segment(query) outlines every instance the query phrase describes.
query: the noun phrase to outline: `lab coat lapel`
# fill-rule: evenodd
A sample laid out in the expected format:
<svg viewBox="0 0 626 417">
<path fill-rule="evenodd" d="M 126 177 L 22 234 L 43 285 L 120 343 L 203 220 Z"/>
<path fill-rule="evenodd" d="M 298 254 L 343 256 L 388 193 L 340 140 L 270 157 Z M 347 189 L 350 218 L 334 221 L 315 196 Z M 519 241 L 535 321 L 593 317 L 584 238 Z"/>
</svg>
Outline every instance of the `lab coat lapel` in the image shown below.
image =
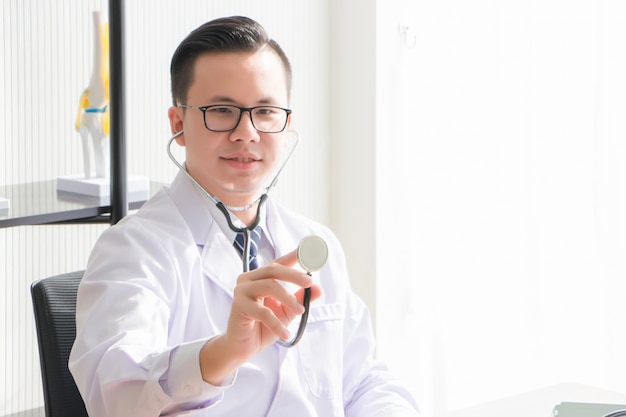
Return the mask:
<svg viewBox="0 0 626 417">
<path fill-rule="evenodd" d="M 294 227 L 292 227 L 290 232 L 290 226 L 293 226 L 290 218 L 283 213 L 279 206 L 278 206 L 270 199 L 267 200 L 267 214 L 266 223 L 273 241 L 275 252 L 277 258 L 295 249 L 299 242 L 299 238 L 293 234 Z"/>
<path fill-rule="evenodd" d="M 223 289 L 232 297 L 238 276 L 242 273 L 242 263 L 241 258 L 219 226 L 215 221 L 211 220 L 208 225 L 208 230 L 202 253 L 202 265 L 204 274 Z M 266 224 L 274 246 L 276 258 L 296 249 L 302 236 L 294 235 L 291 227 L 293 222 L 290 217 L 285 215 L 278 206 L 268 199 Z"/>
<path fill-rule="evenodd" d="M 235 285 L 238 277 L 242 272 L 242 262 L 240 257 L 233 245 L 215 222 L 211 222 L 208 235 L 202 253 L 202 264 L 204 275 L 217 284 L 232 297 Z"/>
<path fill-rule="evenodd" d="M 196 244 L 202 248 L 201 262 L 204 275 L 221 287 L 232 297 L 235 284 L 238 276 L 242 271 L 241 260 L 232 244 L 215 221 L 209 214 L 206 206 L 207 202 L 205 198 L 201 196 L 193 184 L 183 173 L 179 173 L 171 185 L 169 192 L 185 221 L 194 238 Z"/>
</svg>

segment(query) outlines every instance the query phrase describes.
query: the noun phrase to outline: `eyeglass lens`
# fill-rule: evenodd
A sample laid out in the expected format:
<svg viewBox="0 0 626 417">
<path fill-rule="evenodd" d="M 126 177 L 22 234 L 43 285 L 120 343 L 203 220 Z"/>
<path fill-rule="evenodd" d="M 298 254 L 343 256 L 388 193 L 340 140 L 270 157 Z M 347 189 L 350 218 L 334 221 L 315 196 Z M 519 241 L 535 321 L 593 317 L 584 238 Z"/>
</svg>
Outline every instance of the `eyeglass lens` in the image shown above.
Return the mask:
<svg viewBox="0 0 626 417">
<path fill-rule="evenodd" d="M 220 131 L 227 131 L 235 129 L 239 122 L 242 115 L 242 109 L 236 106 L 221 105 L 217 106 L 208 106 L 204 112 L 205 125 L 209 130 Z M 288 114 L 286 110 L 281 108 L 268 106 L 269 107 L 255 107 L 249 110 L 253 126 L 259 131 L 269 133 L 276 133 L 282 131 L 286 126 Z"/>
</svg>

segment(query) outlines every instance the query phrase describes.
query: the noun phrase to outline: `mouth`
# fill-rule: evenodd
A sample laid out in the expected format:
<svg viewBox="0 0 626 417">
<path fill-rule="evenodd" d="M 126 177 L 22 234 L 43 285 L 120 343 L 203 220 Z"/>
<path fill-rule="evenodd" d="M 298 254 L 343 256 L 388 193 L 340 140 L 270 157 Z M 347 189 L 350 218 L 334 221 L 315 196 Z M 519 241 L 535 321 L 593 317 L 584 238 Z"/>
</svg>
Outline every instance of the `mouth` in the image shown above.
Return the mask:
<svg viewBox="0 0 626 417">
<path fill-rule="evenodd" d="M 241 163 L 249 163 L 258 162 L 262 159 L 255 153 L 247 151 L 241 151 L 239 152 L 233 152 L 229 154 L 225 154 L 221 156 L 224 160 L 232 162 Z"/>
<path fill-rule="evenodd" d="M 258 161 L 257 159 L 248 157 L 235 157 L 231 158 L 224 158 L 231 161 L 247 163 L 251 162 L 255 162 Z"/>
<path fill-rule="evenodd" d="M 255 155 L 251 154 L 241 154 L 237 155 L 226 155 L 221 158 L 226 163 L 232 168 L 238 170 L 243 170 L 247 171 L 252 170 L 257 168 L 262 159 Z"/>
</svg>

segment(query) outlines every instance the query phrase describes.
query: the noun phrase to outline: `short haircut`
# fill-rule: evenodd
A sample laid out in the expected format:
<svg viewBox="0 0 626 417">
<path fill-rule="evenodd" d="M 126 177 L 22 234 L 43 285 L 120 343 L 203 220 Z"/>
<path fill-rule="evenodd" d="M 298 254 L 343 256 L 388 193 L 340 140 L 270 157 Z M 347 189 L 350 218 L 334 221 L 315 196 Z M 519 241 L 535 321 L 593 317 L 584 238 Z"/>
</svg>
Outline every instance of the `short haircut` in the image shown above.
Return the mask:
<svg viewBox="0 0 626 417">
<path fill-rule="evenodd" d="M 186 103 L 188 91 L 193 81 L 194 68 L 197 58 L 206 53 L 255 52 L 267 45 L 276 53 L 281 60 L 285 69 L 288 95 L 291 90 L 292 74 L 291 65 L 286 55 L 277 42 L 270 38 L 264 28 L 257 22 L 247 17 L 239 16 L 234 16 L 215 19 L 205 23 L 190 33 L 179 45 L 173 55 L 170 68 L 172 101 L 174 105 Z"/>
</svg>

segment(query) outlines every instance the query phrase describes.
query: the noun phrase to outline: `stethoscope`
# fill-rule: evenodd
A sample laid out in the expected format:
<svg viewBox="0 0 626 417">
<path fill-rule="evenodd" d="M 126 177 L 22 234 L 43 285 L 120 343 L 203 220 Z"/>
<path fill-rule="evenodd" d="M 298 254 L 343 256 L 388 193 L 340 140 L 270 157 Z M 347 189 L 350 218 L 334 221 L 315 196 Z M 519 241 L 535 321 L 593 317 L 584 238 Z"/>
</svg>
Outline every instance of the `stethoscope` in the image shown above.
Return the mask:
<svg viewBox="0 0 626 417">
<path fill-rule="evenodd" d="M 621 409 L 609 413 L 609 414 L 604 415 L 603 417 L 621 417 L 626 416 L 626 409 Z"/>
<path fill-rule="evenodd" d="M 209 193 L 190 175 L 186 169 L 174 156 L 171 151 L 171 144 L 177 137 L 183 134 L 184 130 L 175 133 L 169 140 L 167 146 L 167 154 L 174 164 L 187 176 L 203 195 L 215 203 L 217 207 L 224 215 L 231 230 L 236 233 L 242 233 L 244 238 L 242 257 L 243 273 L 250 271 L 248 261 L 250 253 L 250 232 L 259 225 L 261 208 L 267 199 L 269 190 L 274 187 L 280 174 L 294 152 L 299 142 L 299 133 L 291 128 L 289 132 L 295 135 L 296 140 L 290 151 L 271 182 L 265 189 L 264 193 L 255 201 L 247 205 L 238 207 L 228 206 Z M 328 249 L 326 243 L 320 236 L 311 235 L 301 239 L 296 252 L 298 262 L 308 275 L 321 269 L 326 263 L 328 256 Z M 279 339 L 276 343 L 283 347 L 293 347 L 299 342 L 304 333 L 308 319 L 311 294 L 311 288 L 305 288 L 303 298 L 304 312 L 301 316 L 296 335 L 289 341 Z M 249 226 L 237 227 L 232 221 L 229 211 L 244 211 L 257 204 L 255 221 Z"/>
</svg>

